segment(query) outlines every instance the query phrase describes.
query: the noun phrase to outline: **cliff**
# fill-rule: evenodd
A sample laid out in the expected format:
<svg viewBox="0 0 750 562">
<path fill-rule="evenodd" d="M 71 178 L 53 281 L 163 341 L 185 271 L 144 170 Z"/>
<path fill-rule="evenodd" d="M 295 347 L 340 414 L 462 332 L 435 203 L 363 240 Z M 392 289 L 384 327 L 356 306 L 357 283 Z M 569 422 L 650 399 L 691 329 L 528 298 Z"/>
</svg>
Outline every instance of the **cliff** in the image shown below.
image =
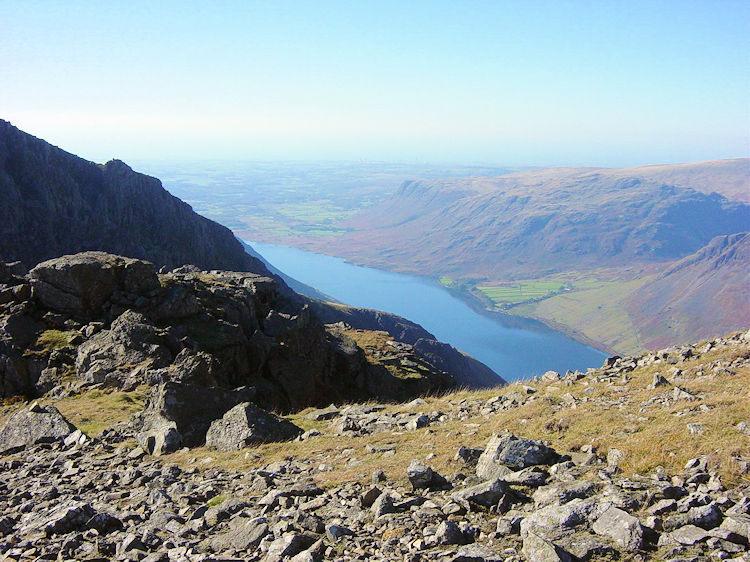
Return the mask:
<svg viewBox="0 0 750 562">
<path fill-rule="evenodd" d="M 0 225 L 0 259 L 9 262 L 20 260 L 29 268 L 46 259 L 88 250 L 99 250 L 147 260 L 170 269 L 188 263 L 202 268 L 252 272 L 269 275 L 261 261 L 248 255 L 230 230 L 195 213 L 190 206 L 167 192 L 158 179 L 136 172 L 118 159 L 101 165 L 80 158 L 16 128 L 6 121 L 0 120 Z"/>
</svg>

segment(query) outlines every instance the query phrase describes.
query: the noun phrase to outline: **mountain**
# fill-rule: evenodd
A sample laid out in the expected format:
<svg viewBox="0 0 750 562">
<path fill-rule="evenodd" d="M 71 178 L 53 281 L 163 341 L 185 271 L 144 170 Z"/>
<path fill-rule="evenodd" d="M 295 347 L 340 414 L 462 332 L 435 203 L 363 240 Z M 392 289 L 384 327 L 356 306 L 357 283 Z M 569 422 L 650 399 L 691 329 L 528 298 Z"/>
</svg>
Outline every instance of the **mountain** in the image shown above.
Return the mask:
<svg viewBox="0 0 750 562">
<path fill-rule="evenodd" d="M 645 347 L 653 349 L 692 337 L 705 338 L 713 337 L 729 329 L 734 330 L 746 328 L 750 319 L 750 234 L 745 232 L 713 238 L 704 248 L 674 264 L 656 278 L 646 283 L 624 300 L 626 308 L 639 327 L 640 337 Z"/>
<path fill-rule="evenodd" d="M 177 370 L 182 349 L 206 354 L 201 360 L 222 376 L 206 379 L 223 387 L 252 385 L 266 403 L 282 409 L 294 409 L 340 397 L 416 395 L 457 385 L 477 386 L 479 373 L 485 387 L 505 382 L 480 362 L 438 342 L 420 327 L 427 342 L 406 342 L 387 367 L 373 360 L 357 342 L 359 331 L 381 330 L 398 342 L 404 320 L 384 312 L 362 311 L 348 318 L 349 326 L 325 326 L 307 299 L 291 290 L 280 276 L 272 274 L 261 261 L 247 254 L 242 243 L 226 228 L 194 213 L 191 207 L 168 193 L 157 179 L 137 173 L 118 160 L 99 165 L 70 154 L 1 121 L 0 134 L 0 261 L 13 264 L 0 267 L 0 397 L 38 394 L 39 379 L 53 382 L 70 373 L 78 353 L 57 354 L 57 359 L 25 355 L 24 346 L 59 332 L 67 334 L 60 347 L 67 347 L 67 339 L 89 339 L 79 331 L 92 322 L 112 335 L 111 346 L 130 344 L 137 351 L 124 363 L 111 359 L 92 380 L 102 384 L 108 372 L 117 386 L 124 365 Z M 314 308 L 331 324 L 343 321 L 335 304 L 320 299 Z M 145 271 L 148 284 L 131 283 L 131 274 Z M 409 381 L 399 379 L 403 360 L 420 368 L 407 367 Z M 24 264 L 45 278 L 32 283 Z M 126 313 L 136 314 L 137 320 L 119 320 Z M 372 316 L 386 319 L 373 326 Z M 156 278 L 152 263 L 164 276 Z"/>
<path fill-rule="evenodd" d="M 715 236 L 746 230 L 750 220 L 750 205 L 710 191 L 704 185 L 701 191 L 660 181 L 669 175 L 662 166 L 655 170 L 616 170 L 581 168 L 551 169 L 523 172 L 497 177 L 405 182 L 391 198 L 341 224 L 350 232 L 318 243 L 330 252 L 364 264 L 421 274 L 502 279 L 537 277 L 558 271 L 666 262 L 683 257 L 700 249 Z M 727 176 L 743 173 L 746 160 L 692 166 L 707 176 L 718 168 Z M 683 184 L 690 183 L 683 179 L 690 171 L 679 167 Z M 732 183 L 725 178 L 722 185 Z"/>
<path fill-rule="evenodd" d="M 120 160 L 114 160 L 102 165 L 82 159 L 18 129 L 6 121 L 0 120 L 0 222 L 0 259 L 10 262 L 20 260 L 28 267 L 57 256 L 89 250 L 100 250 L 146 260 L 169 269 L 190 263 L 204 269 L 218 269 L 269 274 L 260 261 L 248 255 L 230 230 L 193 212 L 192 207 L 166 192 L 158 179 L 137 173 Z"/>
</svg>

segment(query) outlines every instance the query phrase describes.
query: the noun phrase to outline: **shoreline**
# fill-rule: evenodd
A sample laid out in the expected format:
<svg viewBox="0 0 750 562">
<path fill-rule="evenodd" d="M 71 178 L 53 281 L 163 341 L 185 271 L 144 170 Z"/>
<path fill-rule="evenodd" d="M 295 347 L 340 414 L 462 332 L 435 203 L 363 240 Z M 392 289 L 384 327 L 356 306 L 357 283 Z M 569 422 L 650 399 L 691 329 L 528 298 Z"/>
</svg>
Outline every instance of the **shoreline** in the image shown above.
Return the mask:
<svg viewBox="0 0 750 562">
<path fill-rule="evenodd" d="M 617 355 L 622 355 L 600 342 L 594 340 L 566 325 L 558 323 L 552 320 L 534 316 L 527 316 L 492 310 L 486 307 L 484 302 L 466 289 L 454 288 L 447 287 L 441 284 L 435 278 L 430 280 L 445 289 L 458 298 L 473 310 L 478 313 L 491 318 L 500 317 L 506 322 L 528 323 L 526 327 L 532 326 L 534 322 L 542 325 L 548 329 L 561 334 L 610 356 Z"/>
<path fill-rule="evenodd" d="M 440 283 L 437 278 L 417 274 L 396 269 L 390 269 L 342 256 L 325 253 L 316 244 L 313 249 L 307 245 L 293 245 L 289 242 L 261 242 L 259 243 L 280 246 L 286 246 L 321 255 L 338 258 L 349 264 L 378 270 L 386 272 L 412 276 L 445 290 L 468 306 L 472 311 L 494 320 L 500 320 L 503 324 L 529 330 L 552 331 L 598 351 L 608 356 L 620 354 L 604 345 L 590 338 L 568 326 L 546 319 L 502 312 L 489 309 L 482 300 L 465 289 L 448 287 Z M 249 245 L 253 245 L 251 241 L 243 239 Z"/>
</svg>

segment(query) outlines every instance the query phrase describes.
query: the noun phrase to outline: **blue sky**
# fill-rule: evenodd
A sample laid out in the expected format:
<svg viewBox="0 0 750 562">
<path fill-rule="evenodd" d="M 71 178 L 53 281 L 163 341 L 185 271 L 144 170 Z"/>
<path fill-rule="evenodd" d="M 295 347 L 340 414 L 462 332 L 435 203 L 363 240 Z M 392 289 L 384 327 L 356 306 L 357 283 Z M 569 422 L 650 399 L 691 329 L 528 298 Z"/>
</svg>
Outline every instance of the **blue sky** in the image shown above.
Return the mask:
<svg viewBox="0 0 750 562">
<path fill-rule="evenodd" d="M 124 159 L 383 160 L 524 165 L 593 165 L 616 166 L 748 156 L 750 137 L 750 8 L 747 2 L 716 1 L 694 2 L 530 1 L 269 2 L 45 2 L 2 0 L 0 10 L 0 117 L 35 135 L 92 160 Z"/>
</svg>

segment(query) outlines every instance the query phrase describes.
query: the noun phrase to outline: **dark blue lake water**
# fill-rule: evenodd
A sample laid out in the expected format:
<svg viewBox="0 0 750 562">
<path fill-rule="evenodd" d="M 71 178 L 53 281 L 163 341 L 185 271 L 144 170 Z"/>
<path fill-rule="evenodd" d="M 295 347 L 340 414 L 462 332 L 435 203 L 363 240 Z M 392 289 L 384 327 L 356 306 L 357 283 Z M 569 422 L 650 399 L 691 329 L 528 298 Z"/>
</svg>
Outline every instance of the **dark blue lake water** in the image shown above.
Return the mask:
<svg viewBox="0 0 750 562">
<path fill-rule="evenodd" d="M 489 366 L 508 381 L 532 377 L 548 370 L 565 371 L 600 366 L 606 356 L 601 352 L 533 321 L 525 322 L 513 317 L 505 321 L 500 317 L 480 314 L 442 287 L 425 279 L 350 264 L 341 259 L 289 247 L 247 242 L 271 264 L 285 273 L 349 305 L 391 312 L 419 323 L 439 339 L 475 357 Z"/>
</svg>

